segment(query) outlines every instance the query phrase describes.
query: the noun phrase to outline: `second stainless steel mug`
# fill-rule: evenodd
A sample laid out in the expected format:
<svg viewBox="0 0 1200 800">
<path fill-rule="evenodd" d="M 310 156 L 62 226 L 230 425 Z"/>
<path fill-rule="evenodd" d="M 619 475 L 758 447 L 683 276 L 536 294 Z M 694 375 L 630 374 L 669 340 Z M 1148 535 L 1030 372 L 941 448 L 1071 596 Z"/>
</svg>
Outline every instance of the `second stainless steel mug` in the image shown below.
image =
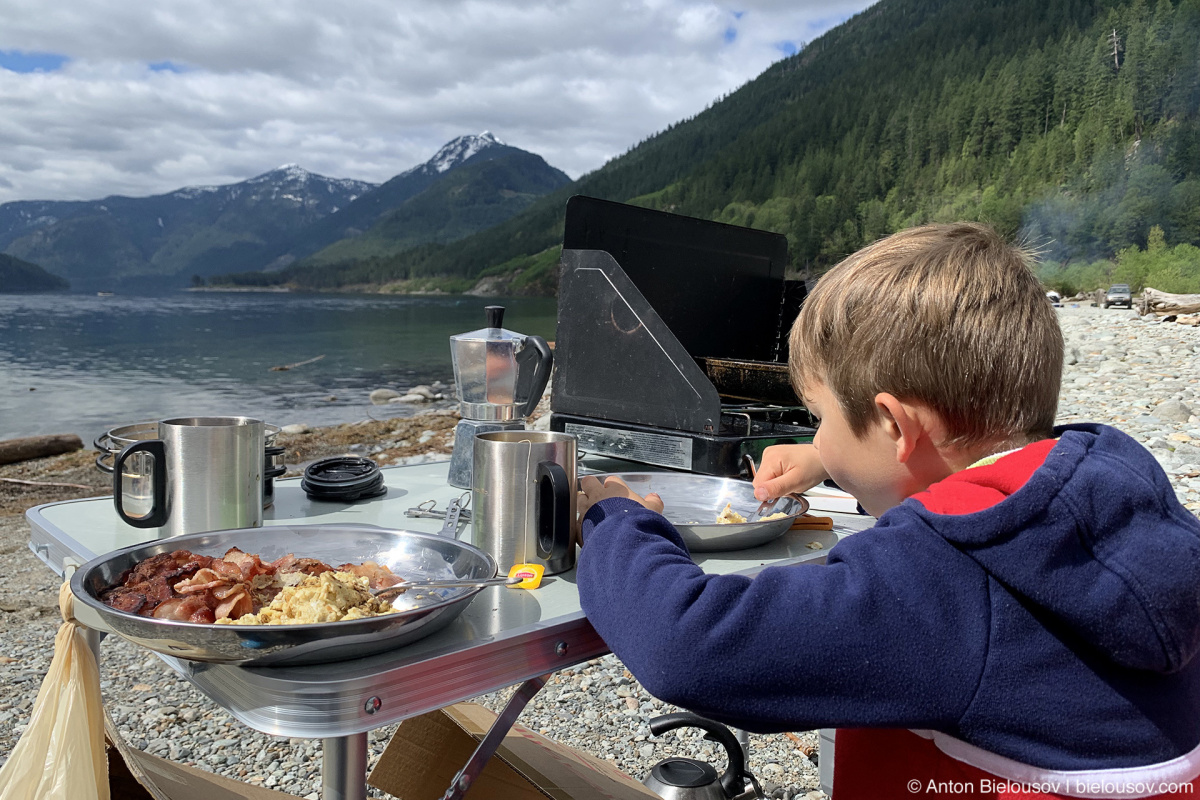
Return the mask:
<svg viewBox="0 0 1200 800">
<path fill-rule="evenodd" d="M 162 537 L 208 531 L 261 526 L 263 517 L 264 422 L 246 417 L 187 417 L 159 421 L 157 439 L 134 442 L 114 458 L 114 503 L 118 514 L 124 522 L 139 528 L 160 528 Z M 139 480 L 132 482 L 125 479 L 136 461 Z"/>
<path fill-rule="evenodd" d="M 576 485 L 576 438 L 570 434 L 536 431 L 502 431 L 478 434 L 474 439 L 472 483 L 472 544 L 495 556 L 502 573 L 517 563 L 538 563 L 544 565 L 546 575 L 569 571 L 575 565 L 575 546 L 572 536 L 577 504 Z"/>
</svg>

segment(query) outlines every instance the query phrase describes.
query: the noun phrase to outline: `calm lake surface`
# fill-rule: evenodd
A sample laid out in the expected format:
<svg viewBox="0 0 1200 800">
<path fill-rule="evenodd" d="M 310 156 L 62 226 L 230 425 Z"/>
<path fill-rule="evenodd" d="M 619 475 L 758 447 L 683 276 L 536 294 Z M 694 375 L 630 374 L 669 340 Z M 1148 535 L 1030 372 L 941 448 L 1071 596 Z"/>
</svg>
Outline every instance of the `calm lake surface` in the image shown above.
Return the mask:
<svg viewBox="0 0 1200 800">
<path fill-rule="evenodd" d="M 152 297 L 72 294 L 0 295 L 0 439 L 44 433 L 78 433 L 86 444 L 109 428 L 142 420 L 201 415 L 248 415 L 281 425 L 299 422 L 315 425 L 406 415 L 412 410 L 402 406 L 371 406 L 366 395 L 381 386 L 400 390 L 436 380 L 453 382 L 448 336 L 485 327 L 484 305 L 505 305 L 505 328 L 554 339 L 556 304 L 552 298 L 412 297 L 408 296 L 182 292 Z M 324 359 L 286 371 L 270 371 L 272 366 L 293 364 L 323 355 Z"/>
</svg>

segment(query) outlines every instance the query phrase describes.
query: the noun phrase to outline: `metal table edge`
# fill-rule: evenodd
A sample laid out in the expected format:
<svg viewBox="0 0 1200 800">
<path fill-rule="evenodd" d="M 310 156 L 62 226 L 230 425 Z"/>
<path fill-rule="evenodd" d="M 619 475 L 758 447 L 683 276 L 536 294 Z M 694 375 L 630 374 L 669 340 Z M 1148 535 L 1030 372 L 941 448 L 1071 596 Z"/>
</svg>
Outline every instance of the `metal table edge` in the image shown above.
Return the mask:
<svg viewBox="0 0 1200 800">
<path fill-rule="evenodd" d="M 34 506 L 26 510 L 25 516 L 31 530 L 29 549 L 59 577 L 63 577 L 68 557 L 76 562 L 79 567 L 91 559 L 83 556 L 85 549 L 81 544 L 47 519 L 42 512 L 45 508 L 106 499 L 111 499 L 111 495 L 98 497 L 80 498 L 62 501 L 55 501 Z M 58 535 L 51 535 L 51 529 L 58 532 Z"/>
<path fill-rule="evenodd" d="M 563 669 L 609 653 L 608 647 L 580 613 L 562 623 L 544 626 L 517 639 L 495 640 L 403 667 L 353 679 L 353 685 L 312 683 L 305 687 L 275 675 L 276 668 L 241 668 L 240 682 L 222 681 L 223 669 L 195 669 L 196 664 L 163 657 L 166 662 L 240 722 L 263 733 L 298 738 L 328 738 L 366 732 L 510 686 L 536 676 Z"/>
</svg>

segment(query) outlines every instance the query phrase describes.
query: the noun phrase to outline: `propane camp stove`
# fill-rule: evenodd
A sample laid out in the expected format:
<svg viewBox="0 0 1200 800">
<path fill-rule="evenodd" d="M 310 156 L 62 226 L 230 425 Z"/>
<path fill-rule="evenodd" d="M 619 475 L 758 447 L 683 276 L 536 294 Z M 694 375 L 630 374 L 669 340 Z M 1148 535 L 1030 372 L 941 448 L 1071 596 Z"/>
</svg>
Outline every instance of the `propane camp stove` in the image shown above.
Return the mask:
<svg viewBox="0 0 1200 800">
<path fill-rule="evenodd" d="M 722 409 L 720 429 L 709 433 L 683 432 L 664 428 L 563 414 L 554 414 L 551 428 L 576 435 L 581 453 L 600 455 L 690 472 L 730 477 L 739 475 L 746 477 L 743 457 L 748 454 L 758 463 L 765 448 L 772 445 L 810 442 L 815 432 L 810 415 L 804 407 L 734 407 Z"/>
<path fill-rule="evenodd" d="M 806 294 L 803 281 L 784 280 L 787 255 L 785 236 L 578 196 L 568 201 L 559 286 L 559 306 L 550 429 L 575 434 L 584 452 L 692 472 L 732 477 L 745 474 L 744 455 L 759 460 L 765 446 L 812 441 L 814 421 L 792 391 L 787 372 L 787 336 Z"/>
</svg>

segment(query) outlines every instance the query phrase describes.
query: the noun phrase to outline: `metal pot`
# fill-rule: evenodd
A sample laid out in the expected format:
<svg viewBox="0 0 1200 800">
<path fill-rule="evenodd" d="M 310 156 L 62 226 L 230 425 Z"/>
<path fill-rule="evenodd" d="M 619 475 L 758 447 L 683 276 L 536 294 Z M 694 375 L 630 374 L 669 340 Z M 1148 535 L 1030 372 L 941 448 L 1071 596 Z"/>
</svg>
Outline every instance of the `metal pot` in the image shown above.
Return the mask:
<svg viewBox="0 0 1200 800">
<path fill-rule="evenodd" d="M 137 442 L 158 439 L 159 421 L 143 421 L 110 429 L 96 438 L 92 444 L 99 453 L 95 462 L 98 469 L 107 474 L 112 475 L 114 458 L 126 447 Z M 263 508 L 271 507 L 274 497 L 274 480 L 287 472 L 284 460 L 285 448 L 273 444 L 281 429 L 278 425 L 264 424 Z M 140 454 L 136 454 L 124 464 L 126 483 L 135 484 L 148 479 L 151 461 Z"/>
</svg>

